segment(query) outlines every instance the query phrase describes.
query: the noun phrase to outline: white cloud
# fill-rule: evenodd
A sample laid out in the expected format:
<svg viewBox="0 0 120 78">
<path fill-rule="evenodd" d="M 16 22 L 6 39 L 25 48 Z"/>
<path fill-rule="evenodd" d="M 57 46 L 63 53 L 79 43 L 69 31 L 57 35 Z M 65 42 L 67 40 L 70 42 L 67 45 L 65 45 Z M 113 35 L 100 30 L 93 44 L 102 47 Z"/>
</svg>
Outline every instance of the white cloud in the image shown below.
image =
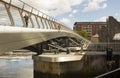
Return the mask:
<svg viewBox="0 0 120 78">
<path fill-rule="evenodd" d="M 86 12 L 88 12 L 100 9 L 103 9 L 107 7 L 107 4 L 104 2 L 107 0 L 89 0 L 88 4 L 86 4 L 84 9 L 81 11 Z"/>
<path fill-rule="evenodd" d="M 107 5 L 108 4 L 104 3 L 102 9 L 103 7 L 103 9 L 107 7 Z"/>
<path fill-rule="evenodd" d="M 69 13 L 69 17 L 72 17 L 73 16 L 72 12 L 70 15 Z"/>
<path fill-rule="evenodd" d="M 77 13 L 79 11 L 77 10 L 73 10 L 72 13 Z"/>
<path fill-rule="evenodd" d="M 70 19 L 66 18 L 63 18 L 59 20 L 65 24 L 69 24 L 70 23 Z"/>
<path fill-rule="evenodd" d="M 117 17 L 120 17 L 120 13 L 116 12 L 118 13 L 115 13 L 116 18 Z"/>
<path fill-rule="evenodd" d="M 72 11 L 69 15 L 69 17 L 71 17 L 76 13 L 79 11 L 75 9 L 73 10 Z"/>
<path fill-rule="evenodd" d="M 54 16 L 62 14 L 69 12 L 73 11 L 72 10 L 72 6 L 78 5 L 82 3 L 84 0 L 21 0 L 24 1 L 26 3 L 27 3 L 36 8 L 50 15 Z"/>
<path fill-rule="evenodd" d="M 106 20 L 108 17 L 109 16 L 105 16 L 101 17 L 93 21 L 100 22 L 106 22 Z"/>
<path fill-rule="evenodd" d="M 119 12 L 117 12 L 111 15 L 105 16 L 103 16 L 93 21 L 100 22 L 106 22 L 106 19 L 110 16 L 112 16 L 118 20 L 119 20 L 120 14 Z"/>
<path fill-rule="evenodd" d="M 113 15 L 116 19 L 117 17 L 118 22 L 120 19 L 120 12 L 117 12 Z"/>
<path fill-rule="evenodd" d="M 119 16 L 119 13 L 115 13 L 115 16 Z"/>
</svg>

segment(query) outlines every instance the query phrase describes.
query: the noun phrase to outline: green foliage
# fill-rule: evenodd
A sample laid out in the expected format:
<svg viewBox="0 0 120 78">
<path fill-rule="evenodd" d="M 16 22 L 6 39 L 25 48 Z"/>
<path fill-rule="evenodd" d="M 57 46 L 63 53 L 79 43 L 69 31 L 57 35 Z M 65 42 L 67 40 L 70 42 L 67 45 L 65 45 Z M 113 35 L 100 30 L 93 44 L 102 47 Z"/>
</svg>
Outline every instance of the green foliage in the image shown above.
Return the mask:
<svg viewBox="0 0 120 78">
<path fill-rule="evenodd" d="M 88 33 L 86 31 L 82 30 L 83 31 L 75 31 L 75 32 L 85 38 L 89 37 L 88 36 Z"/>
</svg>

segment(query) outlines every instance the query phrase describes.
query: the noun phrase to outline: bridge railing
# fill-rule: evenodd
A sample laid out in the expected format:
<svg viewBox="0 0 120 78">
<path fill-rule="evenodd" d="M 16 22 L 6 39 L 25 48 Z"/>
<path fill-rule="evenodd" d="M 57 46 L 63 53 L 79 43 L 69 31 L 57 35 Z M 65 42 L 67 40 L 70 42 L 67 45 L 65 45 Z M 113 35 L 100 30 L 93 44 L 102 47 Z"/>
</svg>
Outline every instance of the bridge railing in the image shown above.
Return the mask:
<svg viewBox="0 0 120 78">
<path fill-rule="evenodd" d="M 71 31 L 71 29 L 67 27 L 62 24 L 60 24 L 57 20 L 42 12 L 28 4 L 27 4 L 20 0 L 0 0 L 0 25 L 7 26 L 15 26 L 22 27 L 35 28 L 46 29 L 50 29 L 61 30 L 59 29 Z M 26 25 L 26 22 L 24 16 L 27 15 L 29 19 L 28 21 L 28 25 Z"/>
<path fill-rule="evenodd" d="M 113 50 L 114 51 L 119 52 L 120 50 L 120 43 L 119 43 L 113 42 L 115 43 L 91 43 L 88 48 L 87 50 L 90 51 L 106 51 L 106 48 L 112 48 Z"/>
</svg>

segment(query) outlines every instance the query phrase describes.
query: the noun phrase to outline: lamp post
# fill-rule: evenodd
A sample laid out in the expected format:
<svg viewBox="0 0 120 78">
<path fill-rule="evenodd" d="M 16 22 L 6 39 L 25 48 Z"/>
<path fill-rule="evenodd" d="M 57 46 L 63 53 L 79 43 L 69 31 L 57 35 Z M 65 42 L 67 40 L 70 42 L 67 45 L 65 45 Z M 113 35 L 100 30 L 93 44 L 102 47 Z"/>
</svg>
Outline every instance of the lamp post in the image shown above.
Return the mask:
<svg viewBox="0 0 120 78">
<path fill-rule="evenodd" d="M 110 37 L 109 39 L 110 36 L 109 35 L 109 20 L 107 18 L 107 48 L 109 48 Z"/>
</svg>

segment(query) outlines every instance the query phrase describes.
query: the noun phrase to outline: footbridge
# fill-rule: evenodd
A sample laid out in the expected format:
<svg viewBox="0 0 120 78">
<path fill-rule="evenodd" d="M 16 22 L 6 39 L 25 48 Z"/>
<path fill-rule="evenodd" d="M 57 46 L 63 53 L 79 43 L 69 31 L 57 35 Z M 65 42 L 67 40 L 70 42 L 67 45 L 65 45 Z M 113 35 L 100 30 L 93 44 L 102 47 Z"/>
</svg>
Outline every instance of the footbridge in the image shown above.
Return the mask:
<svg viewBox="0 0 120 78">
<path fill-rule="evenodd" d="M 60 50 L 69 51 L 67 50 L 71 47 L 79 47 L 83 49 L 86 49 L 90 42 L 84 38 L 75 33 L 69 28 L 67 27 L 62 23 L 46 14 L 42 12 L 28 4 L 27 4 L 20 0 L 0 0 L 0 53 L 12 51 L 14 50 L 23 48 L 31 50 L 36 52 L 40 54 L 45 50 L 47 51 L 54 50 Z"/>
</svg>

